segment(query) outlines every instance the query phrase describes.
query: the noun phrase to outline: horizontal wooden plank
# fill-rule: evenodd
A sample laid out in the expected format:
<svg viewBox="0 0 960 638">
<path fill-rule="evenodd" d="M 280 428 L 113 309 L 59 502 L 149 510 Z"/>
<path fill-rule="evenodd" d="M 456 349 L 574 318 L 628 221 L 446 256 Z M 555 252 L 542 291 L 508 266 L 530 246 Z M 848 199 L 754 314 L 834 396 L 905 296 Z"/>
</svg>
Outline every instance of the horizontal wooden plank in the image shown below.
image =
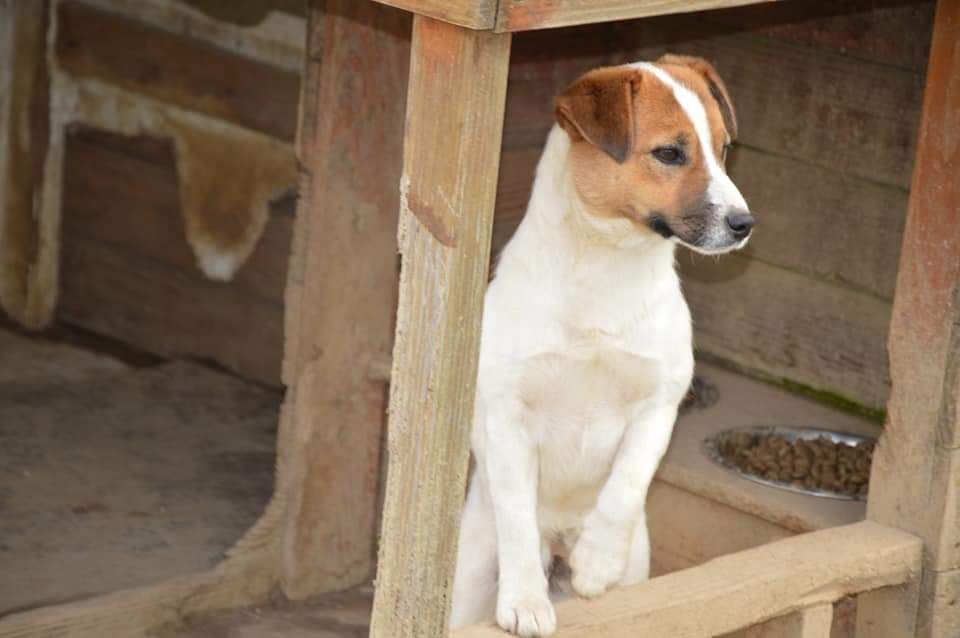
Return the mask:
<svg viewBox="0 0 960 638">
<path fill-rule="evenodd" d="M 876 64 L 776 40 L 732 32 L 730 28 L 703 20 L 700 16 L 675 16 L 611 25 L 603 25 L 557 32 L 525 34 L 517 37 L 517 53 L 511 71 L 505 137 L 507 146 L 542 145 L 553 122 L 553 97 L 588 67 L 656 58 L 668 51 L 704 57 L 713 62 L 728 86 L 740 121 L 739 143 L 787 157 L 813 163 L 833 171 L 909 189 L 924 74 Z M 558 51 L 548 60 L 534 52 L 538 49 Z"/>
<path fill-rule="evenodd" d="M 728 163 L 729 171 L 758 220 L 757 231 L 743 254 L 797 272 L 831 280 L 888 300 L 893 298 L 901 240 L 906 214 L 908 194 L 899 188 L 849 176 L 831 169 L 761 152 L 748 147 L 738 147 L 731 152 Z"/>
<path fill-rule="evenodd" d="M 757 232 L 743 254 L 796 272 L 826 279 L 890 300 L 893 296 L 900 243 L 906 211 L 907 193 L 898 188 L 850 177 L 825 168 L 739 146 L 732 152 L 729 161 L 730 171 L 758 219 Z M 537 147 L 505 149 L 501 164 L 493 241 L 494 251 L 500 251 L 524 215 L 540 153 Z"/>
<path fill-rule="evenodd" d="M 495 24 L 497 0 L 377 0 L 378 2 L 418 14 L 476 30 L 491 30 Z"/>
<path fill-rule="evenodd" d="M 196 258 L 186 239 L 178 182 L 178 176 L 171 140 L 146 137 L 127 137 L 87 127 L 75 127 L 67 136 L 67 169 L 65 173 L 65 199 L 68 210 L 62 221 L 65 235 L 82 237 L 123 247 L 171 267 L 190 273 L 198 271 Z M 291 196 L 277 201 L 271 206 L 271 217 L 256 248 L 228 285 L 269 303 L 283 304 L 294 212 L 295 199 Z"/>
<path fill-rule="evenodd" d="M 72 638 L 100 638 L 104 636 L 124 636 L 130 638 L 144 638 L 155 635 L 158 629 L 179 623 L 189 614 L 239 607 L 262 601 L 276 584 L 275 553 L 259 545 L 237 552 L 214 569 L 203 573 L 179 577 L 159 584 L 125 590 L 80 601 L 53 605 L 0 617 L 0 638 L 48 638 L 52 636 L 68 636 Z"/>
<path fill-rule="evenodd" d="M 911 535 L 869 522 L 855 524 L 806 534 L 715 559 L 703 565 L 660 577 L 632 587 L 613 590 L 595 600 L 574 599 L 559 604 L 557 638 L 598 638 L 618 636 L 669 636 L 673 638 L 697 638 L 722 634 L 815 605 L 830 603 L 848 595 L 905 582 L 919 569 L 922 542 Z M 499 630 L 488 626 L 473 626 L 453 633 L 454 638 L 491 638 L 503 636 Z"/>
<path fill-rule="evenodd" d="M 887 301 L 734 254 L 717 259 L 700 256 L 684 251 L 679 258 L 684 291 L 693 315 L 696 347 L 702 351 L 777 379 L 788 379 L 881 410 L 890 391 L 886 344 L 891 306 Z"/>
<path fill-rule="evenodd" d="M 170 143 L 146 138 L 129 138 L 89 131 L 68 138 L 65 165 L 61 282 L 58 319 L 165 357 L 185 356 L 211 360 L 246 377 L 274 385 L 279 385 L 283 313 L 283 279 L 288 256 L 292 217 L 289 212 L 272 214 L 260 243 L 232 283 L 210 281 L 199 271 L 185 237 Z"/>
<path fill-rule="evenodd" d="M 733 30 L 794 43 L 824 52 L 828 51 L 856 58 L 923 73 L 927 65 L 935 4 L 932 0 L 833 0 L 829 2 L 770 2 L 702 14 L 705 20 L 722 24 Z"/>
<path fill-rule="evenodd" d="M 651 485 L 646 507 L 651 545 L 652 573 L 658 575 L 689 568 L 720 556 L 748 549 L 793 536 L 795 532 L 757 516 L 673 485 L 661 479 L 655 479 Z M 710 533 L 704 533 L 703 520 L 710 520 Z"/>
<path fill-rule="evenodd" d="M 205 280 L 199 274 L 195 278 L 176 270 L 166 268 L 135 253 L 99 242 L 67 237 L 62 246 L 61 291 L 57 319 L 114 338 L 166 357 L 187 357 L 213 361 L 243 376 L 273 385 L 279 385 L 282 336 L 282 306 L 257 302 L 222 283 Z"/>
<path fill-rule="evenodd" d="M 97 10 L 76 2 L 59 3 L 56 49 L 56 62 L 62 69 L 79 76 L 94 77 L 119 87 L 232 122 L 292 142 L 295 132 L 300 75 L 213 46 L 205 42 L 178 35 L 117 15 Z"/>
<path fill-rule="evenodd" d="M 542 29 L 671 14 L 692 12 L 745 5 L 764 0 L 501 0 L 497 15 L 496 30 L 503 32 Z"/>
</svg>

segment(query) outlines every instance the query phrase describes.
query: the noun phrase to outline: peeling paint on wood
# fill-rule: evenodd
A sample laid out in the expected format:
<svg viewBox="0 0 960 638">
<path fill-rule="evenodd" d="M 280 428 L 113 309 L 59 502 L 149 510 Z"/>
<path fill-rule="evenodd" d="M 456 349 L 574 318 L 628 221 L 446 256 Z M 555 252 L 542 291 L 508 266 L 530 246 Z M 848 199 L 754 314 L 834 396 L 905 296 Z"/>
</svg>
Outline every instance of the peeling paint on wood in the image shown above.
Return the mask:
<svg viewBox="0 0 960 638">
<path fill-rule="evenodd" d="M 412 215 L 430 232 L 437 241 L 446 246 L 451 247 L 456 246 L 456 239 L 454 227 L 456 220 L 451 218 L 451 214 L 445 214 L 442 207 L 439 212 L 436 207 L 423 201 L 414 194 L 409 192 L 411 182 L 409 176 L 404 175 L 401 179 L 401 204 L 402 212 Z"/>
</svg>

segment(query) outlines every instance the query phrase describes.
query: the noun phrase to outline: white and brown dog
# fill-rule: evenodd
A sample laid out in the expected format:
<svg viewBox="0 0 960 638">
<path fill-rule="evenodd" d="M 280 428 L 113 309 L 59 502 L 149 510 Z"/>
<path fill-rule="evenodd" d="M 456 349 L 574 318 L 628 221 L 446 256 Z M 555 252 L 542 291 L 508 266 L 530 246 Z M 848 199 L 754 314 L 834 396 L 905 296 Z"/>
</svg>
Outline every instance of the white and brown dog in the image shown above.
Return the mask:
<svg viewBox="0 0 960 638">
<path fill-rule="evenodd" d="M 633 584 L 649 577 L 649 544 L 645 512 L 647 490 L 670 438 L 679 404 L 691 382 L 693 369 L 691 321 L 673 262 L 676 245 L 714 255 L 743 247 L 754 223 L 743 198 L 724 170 L 725 151 L 736 134 L 735 114 L 724 85 L 712 67 L 702 59 L 668 55 L 657 61 L 599 69 L 585 74 L 556 100 L 556 121 L 540 161 L 526 216 L 502 254 L 485 301 L 472 447 L 476 464 L 463 515 L 453 602 L 453 627 L 495 618 L 500 626 L 522 636 L 547 636 L 556 629 L 555 613 L 548 595 L 547 569 L 556 554 L 567 558 L 575 592 L 588 598 L 600 595 L 611 586 Z"/>
</svg>

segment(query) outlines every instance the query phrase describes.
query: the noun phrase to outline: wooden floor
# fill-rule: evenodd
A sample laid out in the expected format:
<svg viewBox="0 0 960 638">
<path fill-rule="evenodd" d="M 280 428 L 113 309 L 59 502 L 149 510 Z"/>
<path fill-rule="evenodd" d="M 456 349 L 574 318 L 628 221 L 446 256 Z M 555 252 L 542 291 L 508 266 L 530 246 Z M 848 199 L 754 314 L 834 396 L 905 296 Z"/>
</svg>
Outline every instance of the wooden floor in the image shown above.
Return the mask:
<svg viewBox="0 0 960 638">
<path fill-rule="evenodd" d="M 334 594 L 303 602 L 277 601 L 272 604 L 209 615 L 173 632 L 160 634 L 158 638 L 367 638 L 373 591 L 372 586 L 363 586 L 350 591 Z"/>
<path fill-rule="evenodd" d="M 36 338 L 30 338 L 0 329 L 0 615 L 160 581 L 212 568 L 261 514 L 273 487 L 279 393 L 196 363 L 175 361 L 140 367 L 101 352 Z"/>
</svg>

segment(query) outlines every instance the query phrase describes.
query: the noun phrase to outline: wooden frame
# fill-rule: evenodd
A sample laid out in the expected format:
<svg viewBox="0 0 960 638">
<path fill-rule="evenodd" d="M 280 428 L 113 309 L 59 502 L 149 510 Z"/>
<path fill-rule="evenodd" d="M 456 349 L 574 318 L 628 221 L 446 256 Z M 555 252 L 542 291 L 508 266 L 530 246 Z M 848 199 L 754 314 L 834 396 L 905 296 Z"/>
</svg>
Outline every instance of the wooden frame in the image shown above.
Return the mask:
<svg viewBox="0 0 960 638">
<path fill-rule="evenodd" d="M 672 638 L 699 638 L 729 633 L 749 625 L 801 611 L 799 620 L 789 619 L 788 624 L 806 625 L 811 638 L 825 638 L 829 635 L 831 604 L 845 596 L 905 582 L 915 576 L 920 564 L 921 543 L 915 536 L 870 522 L 865 522 L 801 535 L 709 561 L 703 565 L 661 576 L 627 589 L 614 589 L 595 601 L 575 599 L 557 605 L 559 624 L 556 638 L 600 638 L 610 636 L 668 636 Z M 455 638 L 503 638 L 503 632 L 492 627 L 471 627 L 453 633 Z M 828 604 L 829 616 L 822 611 Z"/>
<path fill-rule="evenodd" d="M 0 147 L 0 307 L 18 322 L 30 327 L 41 327 L 50 313 L 50 296 L 56 285 L 56 274 L 37 266 L 42 262 L 41 253 L 46 250 L 44 241 L 51 231 L 49 219 L 42 213 L 45 169 L 50 142 L 50 79 L 47 64 L 47 30 L 50 19 L 50 6 L 47 0 L 4 0 L 0 5 L 0 59 L 4 60 L 0 74 L 0 139 L 9 140 Z"/>
<path fill-rule="evenodd" d="M 372 634 L 377 637 L 444 635 L 460 502 L 465 480 L 480 316 L 486 276 L 510 39 L 505 32 L 747 4 L 753 0 L 475 0 L 377 0 L 416 13 L 402 171 L 398 130 L 407 93 L 404 33 L 410 23 L 401 11 L 358 0 L 312 0 L 298 142 L 303 188 L 288 289 L 285 379 L 290 388 L 281 428 L 277 489 L 268 511 L 221 565 L 210 572 L 154 586 L 0 619 L 0 636 L 139 636 L 186 615 L 262 601 L 278 585 L 296 599 L 360 583 L 373 572 L 376 499 L 387 354 L 391 328 L 388 312 L 396 297 L 392 226 L 398 209 L 403 266 L 391 398 L 390 464 Z M 955 131 L 960 97 L 960 1 L 940 0 L 890 339 L 894 383 L 886 435 L 878 453 L 868 522 L 780 541 L 609 594 L 596 602 L 570 601 L 559 606 L 560 636 L 649 635 L 696 636 L 753 626 L 752 636 L 822 638 L 830 633 L 830 604 L 842 596 L 862 593 L 858 621 L 862 638 L 960 636 L 960 607 L 950 604 L 960 587 L 957 491 L 960 487 L 960 207 Z M 376 223 L 357 229 L 338 215 L 338 204 L 367 204 Z M 362 272 L 347 262 L 360 242 L 377 245 L 385 257 Z M 346 60 L 361 70 L 354 100 L 342 98 Z M 458 631 L 458 637 L 503 635 L 488 626 Z M 341 316 L 319 311 L 330 296 L 342 303 Z M 347 453 L 361 460 L 353 466 L 333 462 Z M 388 182 L 391 189 L 367 193 L 371 182 Z M 381 148 L 376 157 L 357 150 L 371 143 Z M 16 0 L 0 0 L 0 11 L 18 5 Z M 328 161 L 333 147 L 345 163 Z M 344 414 L 342 396 L 356 400 Z M 445 112 L 429 111 L 439 101 Z"/>
<path fill-rule="evenodd" d="M 383 309 L 396 306 L 397 282 L 395 253 L 401 144 L 409 51 L 405 38 L 412 21 L 404 12 L 352 0 L 313 2 L 308 15 L 308 55 L 303 82 L 297 150 L 303 170 L 286 299 L 286 337 L 283 378 L 290 391 L 286 405 L 288 419 L 279 445 L 281 480 L 276 493 L 285 503 L 280 549 L 283 589 L 292 599 L 349 587 L 367 580 L 375 566 L 380 453 L 386 400 L 385 386 L 393 329 L 392 315 Z M 353 257 L 361 252 L 372 257 L 356 264 Z M 334 313 L 326 300 L 340 299 Z M 331 511 L 343 512 L 341 517 L 329 517 Z"/>
<path fill-rule="evenodd" d="M 375 0 L 378 2 L 471 29 L 501 32 L 511 32 L 550 28 L 708 10 L 754 4 L 761 0 L 401 0 Z"/>
<path fill-rule="evenodd" d="M 494 30 L 499 32 L 522 31 L 655 16 L 660 15 L 691 12 L 754 4 L 755 0 L 547 0 L 500 0 Z"/>
<path fill-rule="evenodd" d="M 401 196 L 399 243 L 402 256 L 400 293 L 390 401 L 389 463 L 377 584 L 370 635 L 383 638 L 442 635 L 446 629 L 461 506 L 466 482 L 484 291 L 486 287 L 510 49 L 510 36 L 470 30 L 418 15 L 414 21 Z"/>
<path fill-rule="evenodd" d="M 960 1 L 940 0 L 937 8 L 907 221 L 904 233 L 889 339 L 892 383 L 886 427 L 873 463 L 868 519 L 909 531 L 924 539 L 923 579 L 902 591 L 863 597 L 857 614 L 860 638 L 913 635 L 944 637 L 960 635 L 960 608 L 955 604 L 960 588 L 960 180 L 960 154 L 950 132 L 960 123 Z"/>
</svg>

